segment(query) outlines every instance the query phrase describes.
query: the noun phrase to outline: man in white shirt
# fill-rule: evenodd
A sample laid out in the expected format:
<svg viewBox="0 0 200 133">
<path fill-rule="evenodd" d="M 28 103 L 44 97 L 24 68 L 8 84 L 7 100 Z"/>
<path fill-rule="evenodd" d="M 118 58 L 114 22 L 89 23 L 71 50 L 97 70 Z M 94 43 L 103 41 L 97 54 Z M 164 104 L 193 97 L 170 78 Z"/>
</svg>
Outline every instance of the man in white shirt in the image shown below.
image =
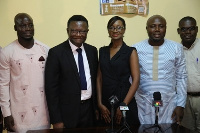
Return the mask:
<svg viewBox="0 0 200 133">
<path fill-rule="evenodd" d="M 182 123 L 183 126 L 195 132 L 195 131 L 200 133 L 200 61 L 199 63 L 200 55 L 200 40 L 197 38 L 198 28 L 196 21 L 193 17 L 188 16 L 183 18 L 179 21 L 179 28 L 177 29 L 178 33 L 179 34 L 181 39 L 181 43 L 183 44 L 184 52 L 186 59 L 186 64 L 188 76 L 187 96 L 186 107 L 184 111 L 184 115 Z"/>
</svg>

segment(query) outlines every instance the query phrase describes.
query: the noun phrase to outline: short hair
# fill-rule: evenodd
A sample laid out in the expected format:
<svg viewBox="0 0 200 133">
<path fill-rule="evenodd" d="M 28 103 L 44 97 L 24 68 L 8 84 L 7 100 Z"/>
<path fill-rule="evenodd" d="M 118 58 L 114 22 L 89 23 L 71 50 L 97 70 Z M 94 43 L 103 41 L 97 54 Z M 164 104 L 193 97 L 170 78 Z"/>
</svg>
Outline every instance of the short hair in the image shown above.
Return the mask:
<svg viewBox="0 0 200 133">
<path fill-rule="evenodd" d="M 148 26 L 149 21 L 156 18 L 163 19 L 167 26 L 167 24 L 166 20 L 163 16 L 159 15 L 155 15 L 151 16 L 148 20 L 147 19 L 146 26 Z"/>
<path fill-rule="evenodd" d="M 189 20 L 195 23 L 196 26 L 197 22 L 196 21 L 193 17 L 189 16 L 185 16 L 187 17 L 183 17 L 179 22 L 179 28 L 181 25 L 181 23 L 186 21 Z"/>
<path fill-rule="evenodd" d="M 13 23 L 18 24 L 18 19 L 25 16 L 27 17 L 32 21 L 34 20 L 32 18 L 29 14 L 25 13 L 19 13 L 15 16 L 14 21 L 15 22 Z"/>
<path fill-rule="evenodd" d="M 108 22 L 107 25 L 107 29 L 111 28 L 109 27 L 111 26 L 117 21 L 119 20 L 122 21 L 122 22 L 125 30 L 126 28 L 126 24 L 124 19 L 118 16 L 116 16 L 112 17 Z"/>
<path fill-rule="evenodd" d="M 86 23 L 89 28 L 88 21 L 84 16 L 80 15 L 74 15 L 68 20 L 67 24 L 68 28 L 70 24 L 72 21 L 82 21 L 86 22 Z"/>
</svg>

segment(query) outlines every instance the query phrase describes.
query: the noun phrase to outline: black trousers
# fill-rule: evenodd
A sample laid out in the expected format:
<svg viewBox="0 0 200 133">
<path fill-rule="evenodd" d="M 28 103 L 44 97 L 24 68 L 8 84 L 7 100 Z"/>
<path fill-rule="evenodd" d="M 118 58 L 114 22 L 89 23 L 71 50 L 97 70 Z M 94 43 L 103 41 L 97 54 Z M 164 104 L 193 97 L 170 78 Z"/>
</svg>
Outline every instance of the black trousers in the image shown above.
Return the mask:
<svg viewBox="0 0 200 133">
<path fill-rule="evenodd" d="M 81 104 L 81 108 L 79 114 L 79 121 L 77 126 L 78 128 L 83 127 L 93 127 L 94 125 L 94 110 L 92 104 L 92 100 L 90 99 L 91 100 L 82 101 Z"/>
</svg>

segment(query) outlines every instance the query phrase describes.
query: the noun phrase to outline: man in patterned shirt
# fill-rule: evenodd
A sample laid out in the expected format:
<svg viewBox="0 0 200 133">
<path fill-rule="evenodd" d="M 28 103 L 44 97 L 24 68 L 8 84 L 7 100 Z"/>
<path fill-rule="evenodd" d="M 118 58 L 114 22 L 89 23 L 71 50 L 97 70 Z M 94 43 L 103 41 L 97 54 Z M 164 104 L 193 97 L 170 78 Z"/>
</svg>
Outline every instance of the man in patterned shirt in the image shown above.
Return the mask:
<svg viewBox="0 0 200 133">
<path fill-rule="evenodd" d="M 16 15 L 14 20 L 15 22 L 14 28 L 17 33 L 18 39 L 14 41 L 0 51 L 0 101 L 2 112 L 4 119 L 5 127 L 8 131 L 12 132 L 23 133 L 30 129 L 44 129 L 50 127 L 49 121 L 48 110 L 46 105 L 46 101 L 44 91 L 44 67 L 49 48 L 47 46 L 33 38 L 34 34 L 34 27 L 32 18 L 28 14 L 24 13 L 20 13 Z"/>
<path fill-rule="evenodd" d="M 155 124 L 155 109 L 152 105 L 152 101 L 154 100 L 153 96 L 154 92 L 160 92 L 163 102 L 163 106 L 159 108 L 158 123 L 165 123 L 180 122 L 183 116 L 183 110 L 185 105 L 186 99 L 186 84 L 187 80 L 185 59 L 184 57 L 182 45 L 170 40 L 164 39 L 166 31 L 166 19 L 159 15 L 154 15 L 148 19 L 147 23 L 146 28 L 149 38 L 138 43 L 132 46 L 137 48 L 139 58 L 140 70 L 140 84 L 138 89 L 136 93 L 136 99 L 138 107 L 138 113 L 141 124 Z"/>
</svg>

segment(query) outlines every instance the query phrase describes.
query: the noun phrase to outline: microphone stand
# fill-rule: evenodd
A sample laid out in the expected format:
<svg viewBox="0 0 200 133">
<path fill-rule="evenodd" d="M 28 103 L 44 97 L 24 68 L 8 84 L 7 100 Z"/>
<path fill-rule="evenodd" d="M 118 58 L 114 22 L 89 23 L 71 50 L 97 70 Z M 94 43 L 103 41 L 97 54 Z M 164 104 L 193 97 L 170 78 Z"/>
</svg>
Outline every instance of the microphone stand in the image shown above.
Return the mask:
<svg viewBox="0 0 200 133">
<path fill-rule="evenodd" d="M 124 110 L 122 111 L 123 117 L 123 126 L 119 129 L 118 133 L 122 133 L 123 131 L 127 130 L 131 133 L 132 133 L 130 129 L 130 127 L 127 122 L 126 119 L 126 111 Z"/>
<path fill-rule="evenodd" d="M 111 129 L 106 129 L 106 133 L 117 133 L 117 129 L 116 131 L 113 127 L 113 123 L 114 113 L 114 103 L 111 103 Z"/>
<path fill-rule="evenodd" d="M 161 133 L 165 133 L 164 132 L 161 127 L 158 123 L 158 117 L 159 107 L 155 107 L 155 124 L 154 125 L 147 128 L 143 130 L 143 132 L 147 132 L 145 131 L 152 128 L 158 128 L 159 130 L 155 133 L 158 133 L 160 130 Z"/>
</svg>

